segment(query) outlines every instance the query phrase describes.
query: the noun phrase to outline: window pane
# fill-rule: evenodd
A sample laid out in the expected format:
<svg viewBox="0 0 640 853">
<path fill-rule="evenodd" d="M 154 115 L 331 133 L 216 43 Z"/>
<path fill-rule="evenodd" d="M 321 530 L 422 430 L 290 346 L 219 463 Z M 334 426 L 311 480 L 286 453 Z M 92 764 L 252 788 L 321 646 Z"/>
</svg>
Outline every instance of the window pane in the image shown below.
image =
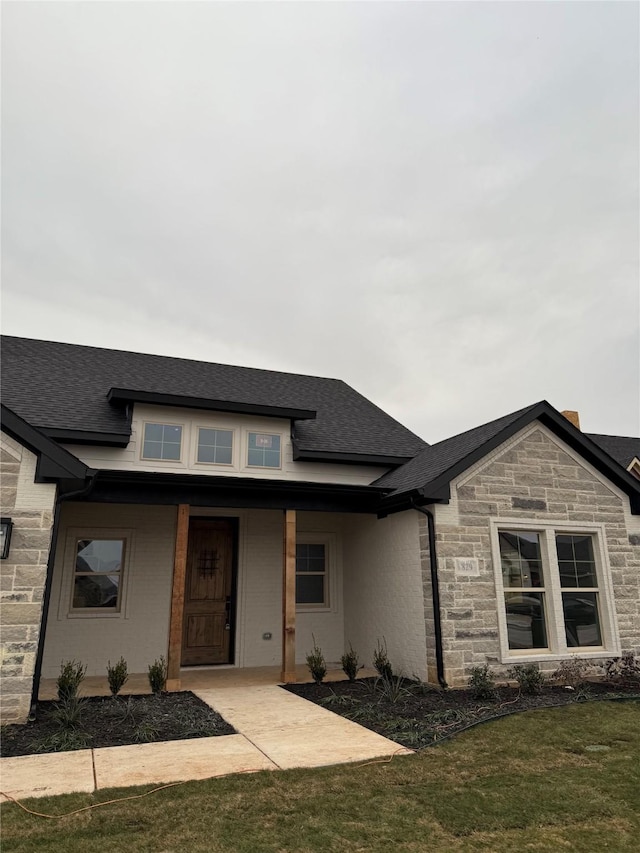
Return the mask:
<svg viewBox="0 0 640 853">
<path fill-rule="evenodd" d="M 595 569 L 595 564 L 586 562 L 577 562 L 576 565 L 577 587 L 598 587 Z"/>
<path fill-rule="evenodd" d="M 75 577 L 74 582 L 73 608 L 116 608 L 118 604 L 119 575 L 98 575 L 92 576 L 83 575 Z"/>
<path fill-rule="evenodd" d="M 598 646 L 602 645 L 598 607 L 598 593 L 573 592 L 571 593 L 562 593 L 563 606 L 567 644 L 568 647 Z"/>
<path fill-rule="evenodd" d="M 499 534 L 503 581 L 505 587 L 517 588 L 540 587 L 544 586 L 538 533 L 502 531 Z"/>
<path fill-rule="evenodd" d="M 573 537 L 568 535 L 556 535 L 556 542 L 558 561 L 574 561 Z"/>
<path fill-rule="evenodd" d="M 575 563 L 571 562 L 559 562 L 560 583 L 562 587 L 568 587 L 572 588 L 577 586 L 576 569 Z"/>
<path fill-rule="evenodd" d="M 143 458 L 155 459 L 180 460 L 180 454 L 182 430 L 182 426 L 157 424 L 149 423 L 145 424 L 143 448 Z"/>
<path fill-rule="evenodd" d="M 248 466 L 269 467 L 275 468 L 280 467 L 281 451 L 281 441 L 279 435 L 275 435 L 255 433 L 249 433 Z"/>
<path fill-rule="evenodd" d="M 232 446 L 233 432 L 230 430 L 222 430 L 199 428 L 198 455 L 198 462 L 204 462 L 214 464 L 231 464 L 232 460 Z"/>
<path fill-rule="evenodd" d="M 124 545 L 124 540 L 99 540 L 79 540 L 77 544 L 75 572 L 120 572 Z"/>
<path fill-rule="evenodd" d="M 511 649 L 547 648 L 547 643 L 544 600 L 544 593 L 530 593 L 526 594 L 514 593 L 505 593 L 505 600 L 509 647 Z"/>
<path fill-rule="evenodd" d="M 163 445 L 161 458 L 165 460 L 180 460 L 180 445 L 172 443 L 164 443 Z"/>
<path fill-rule="evenodd" d="M 573 544 L 575 555 L 575 559 L 578 561 L 583 561 L 594 562 L 593 543 L 591 536 L 573 536 Z"/>
<path fill-rule="evenodd" d="M 162 459 L 162 442 L 148 441 L 144 441 L 143 458 L 158 459 Z"/>
<path fill-rule="evenodd" d="M 310 572 L 323 573 L 325 570 L 325 563 L 324 544 L 305 544 L 296 546 L 296 572 Z"/>
<path fill-rule="evenodd" d="M 296 578 L 296 603 L 303 604 L 324 604 L 324 575 L 298 575 Z"/>
</svg>

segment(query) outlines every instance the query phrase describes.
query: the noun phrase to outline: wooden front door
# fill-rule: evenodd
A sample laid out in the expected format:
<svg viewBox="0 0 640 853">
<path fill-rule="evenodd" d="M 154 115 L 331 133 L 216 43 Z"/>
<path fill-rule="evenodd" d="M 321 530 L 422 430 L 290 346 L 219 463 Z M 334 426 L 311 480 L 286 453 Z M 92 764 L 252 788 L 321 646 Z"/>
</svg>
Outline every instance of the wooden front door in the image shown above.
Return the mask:
<svg viewBox="0 0 640 853">
<path fill-rule="evenodd" d="M 235 528 L 233 520 L 209 519 L 192 519 L 189 524 L 181 665 L 216 664 L 231 663 L 233 624 L 234 612 Z"/>
</svg>

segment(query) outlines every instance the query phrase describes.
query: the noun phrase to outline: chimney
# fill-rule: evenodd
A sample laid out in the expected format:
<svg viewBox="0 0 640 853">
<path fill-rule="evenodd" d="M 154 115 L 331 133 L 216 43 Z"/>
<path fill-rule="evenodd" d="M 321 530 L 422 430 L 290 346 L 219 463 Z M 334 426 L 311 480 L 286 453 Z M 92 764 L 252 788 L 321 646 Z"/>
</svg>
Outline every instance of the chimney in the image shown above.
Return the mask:
<svg viewBox="0 0 640 853">
<path fill-rule="evenodd" d="M 573 424 L 576 428 L 580 430 L 579 412 L 570 410 L 566 410 L 561 412 L 562 415 Z"/>
</svg>

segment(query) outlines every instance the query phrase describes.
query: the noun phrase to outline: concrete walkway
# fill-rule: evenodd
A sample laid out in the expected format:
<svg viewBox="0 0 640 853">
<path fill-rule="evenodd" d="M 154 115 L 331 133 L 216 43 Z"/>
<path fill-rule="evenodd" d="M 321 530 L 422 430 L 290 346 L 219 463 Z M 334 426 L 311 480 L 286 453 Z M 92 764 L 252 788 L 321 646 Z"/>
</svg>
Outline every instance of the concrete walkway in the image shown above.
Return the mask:
<svg viewBox="0 0 640 853">
<path fill-rule="evenodd" d="M 55 795 L 74 792 L 92 792 L 97 789 L 204 779 L 234 773 L 340 764 L 411 752 L 396 743 L 272 684 L 256 686 L 234 686 L 195 690 L 195 694 L 224 717 L 238 731 L 235 735 L 27 756 L 0 759 L 0 789 L 17 799 Z"/>
</svg>

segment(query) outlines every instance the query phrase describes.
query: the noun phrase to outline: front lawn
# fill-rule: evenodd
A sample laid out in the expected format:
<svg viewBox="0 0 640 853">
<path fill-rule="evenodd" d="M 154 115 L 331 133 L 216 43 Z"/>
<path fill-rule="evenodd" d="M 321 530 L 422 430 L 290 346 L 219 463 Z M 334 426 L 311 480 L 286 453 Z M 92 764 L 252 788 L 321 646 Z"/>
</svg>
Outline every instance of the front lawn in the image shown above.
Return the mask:
<svg viewBox="0 0 640 853">
<path fill-rule="evenodd" d="M 375 853 L 430 851 L 449 853 L 535 851 L 587 853 L 602 849 L 614 853 L 636 853 L 640 836 L 640 703 L 601 701 L 518 714 L 472 729 L 449 741 L 410 756 L 398 756 L 390 760 L 309 770 L 264 772 L 189 783 L 157 792 L 142 799 L 116 803 L 55 821 L 26 814 L 13 804 L 2 806 L 3 853 L 94 853 L 136 851 L 209 853 Z M 152 789 L 101 790 L 94 795 L 76 795 L 28 801 L 36 811 L 62 814 L 86 805 Z"/>
</svg>

